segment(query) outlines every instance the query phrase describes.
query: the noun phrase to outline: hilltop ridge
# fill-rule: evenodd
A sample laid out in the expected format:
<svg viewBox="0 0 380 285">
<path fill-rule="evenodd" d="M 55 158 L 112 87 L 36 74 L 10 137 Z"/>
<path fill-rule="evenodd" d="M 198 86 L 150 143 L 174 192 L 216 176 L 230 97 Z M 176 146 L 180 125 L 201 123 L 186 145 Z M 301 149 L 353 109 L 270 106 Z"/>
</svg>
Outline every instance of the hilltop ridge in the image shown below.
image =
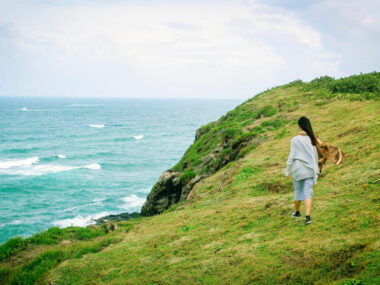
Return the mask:
<svg viewBox="0 0 380 285">
<path fill-rule="evenodd" d="M 0 246 L 0 284 L 83 284 L 100 283 L 123 284 L 371 284 L 380 283 L 379 222 L 379 195 L 380 173 L 379 146 L 380 72 L 373 72 L 337 79 L 325 76 L 308 82 L 296 81 L 267 90 L 247 100 L 217 120 L 199 128 L 196 132 L 194 142 L 175 166 L 164 172 L 149 194 L 139 217 L 115 222 L 116 228 L 110 229 L 106 226 L 72 227 L 64 229 L 52 228 L 27 239 L 15 238 Z M 314 222 L 308 226 L 290 216 L 293 210 L 293 184 L 283 176 L 291 138 L 297 134 L 297 121 L 300 115 L 309 116 L 315 133 L 326 141 L 342 148 L 346 155 L 343 165 L 327 164 L 314 189 L 312 216 Z"/>
<path fill-rule="evenodd" d="M 196 132 L 194 142 L 176 165 L 162 174 L 159 180 L 154 186 L 141 210 L 141 216 L 149 216 L 160 213 L 175 203 L 186 200 L 194 185 L 213 174 L 230 162 L 241 158 L 268 139 L 267 132 L 273 131 L 288 125 L 290 121 L 286 114 L 294 110 L 295 103 L 291 106 L 283 99 L 276 101 L 268 102 L 263 106 L 261 97 L 266 91 L 244 102 L 217 120 L 201 127 Z M 378 99 L 380 88 L 379 84 L 380 75 L 376 72 L 365 75 L 356 75 L 337 80 L 327 76 L 317 78 L 308 83 L 298 80 L 281 87 L 286 88 L 295 87 L 305 93 L 302 95 L 316 100 L 315 105 L 321 106 L 334 98 L 339 98 L 353 100 L 359 100 Z M 265 119 L 274 116 L 274 120 Z M 258 120 L 261 124 L 255 124 Z"/>
</svg>

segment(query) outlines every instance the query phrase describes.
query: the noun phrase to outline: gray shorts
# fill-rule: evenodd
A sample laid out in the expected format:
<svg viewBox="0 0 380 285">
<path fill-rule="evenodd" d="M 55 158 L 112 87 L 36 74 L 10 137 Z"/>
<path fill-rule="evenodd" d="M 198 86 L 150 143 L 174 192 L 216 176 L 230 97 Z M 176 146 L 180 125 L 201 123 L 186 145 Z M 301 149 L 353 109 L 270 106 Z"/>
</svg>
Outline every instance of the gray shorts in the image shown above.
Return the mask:
<svg viewBox="0 0 380 285">
<path fill-rule="evenodd" d="M 293 178 L 294 185 L 295 191 L 294 200 L 297 201 L 302 201 L 308 198 L 311 198 L 313 193 L 313 177 L 309 177 L 311 178 L 308 178 L 297 181 Z"/>
</svg>

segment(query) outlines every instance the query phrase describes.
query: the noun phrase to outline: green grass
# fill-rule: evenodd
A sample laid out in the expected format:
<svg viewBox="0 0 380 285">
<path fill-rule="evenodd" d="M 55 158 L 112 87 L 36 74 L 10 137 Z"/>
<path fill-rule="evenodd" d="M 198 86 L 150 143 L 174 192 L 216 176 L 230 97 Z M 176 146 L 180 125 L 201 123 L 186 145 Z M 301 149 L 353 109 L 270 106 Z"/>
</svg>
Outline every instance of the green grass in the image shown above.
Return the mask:
<svg viewBox="0 0 380 285">
<path fill-rule="evenodd" d="M 70 247 L 58 249 L 47 250 L 39 254 L 29 261 L 22 265 L 17 267 L 12 271 L 5 269 L 7 271 L 3 274 L 3 278 L 10 284 L 33 284 L 39 280 L 45 273 L 67 259 L 80 259 L 86 254 L 94 253 L 98 252 L 112 243 L 118 242 L 118 239 L 107 238 L 91 242 L 79 242 L 74 244 Z"/>
<path fill-rule="evenodd" d="M 4 259 L 30 246 L 35 245 L 54 245 L 58 243 L 63 240 L 89 240 L 97 237 L 104 236 L 106 233 L 104 227 L 90 227 L 84 228 L 74 227 L 70 227 L 63 229 L 57 227 L 53 227 L 44 232 L 38 233 L 29 238 L 24 239 L 20 237 L 18 237 L 8 240 L 7 242 L 0 246 L 0 262 Z"/>
<path fill-rule="evenodd" d="M 13 239 L 1 247 L 3 257 L 0 263 L 0 279 L 6 284 L 210 284 L 379 284 L 380 260 L 379 241 L 380 137 L 378 88 L 362 86 L 365 75 L 360 75 L 351 81 L 344 79 L 339 84 L 331 85 L 334 79 L 324 78 L 308 83 L 297 81 L 268 90 L 248 100 L 216 121 L 203 127 L 204 133 L 194 143 L 176 166 L 186 180 L 195 176 L 197 163 L 227 137 L 231 140 L 230 154 L 233 144 L 252 142 L 240 150 L 236 158 L 194 186 L 189 199 L 173 205 L 161 214 L 151 217 L 143 217 L 119 223 L 119 229 L 107 235 L 102 228 L 85 228 L 81 234 L 79 228 L 59 229 L 55 228 L 29 239 Z M 312 215 L 313 223 L 306 227 L 301 219 L 293 219 L 290 215 L 293 210 L 293 182 L 283 177 L 290 146 L 290 139 L 298 133 L 297 120 L 302 114 L 311 119 L 315 133 L 324 140 L 342 148 L 346 155 L 343 165 L 327 164 L 314 189 Z M 353 82 L 358 82 L 355 90 L 347 87 Z M 370 73 L 370 82 L 379 75 Z M 221 155 L 230 155 L 224 150 Z"/>
</svg>

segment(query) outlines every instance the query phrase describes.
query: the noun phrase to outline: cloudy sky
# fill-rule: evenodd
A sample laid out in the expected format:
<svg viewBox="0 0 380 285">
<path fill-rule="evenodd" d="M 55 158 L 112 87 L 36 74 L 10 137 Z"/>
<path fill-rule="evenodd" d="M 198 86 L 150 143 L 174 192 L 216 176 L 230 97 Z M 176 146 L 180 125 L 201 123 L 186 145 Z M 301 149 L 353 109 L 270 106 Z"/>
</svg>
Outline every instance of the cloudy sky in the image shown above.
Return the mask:
<svg viewBox="0 0 380 285">
<path fill-rule="evenodd" d="M 195 0 L 189 1 L 119 1 L 113 0 L 95 1 L 54 0 L 36 1 L 32 0 L 16 1 L 0 0 L 0 96 L 146 97 L 207 98 L 248 98 L 265 89 L 299 79 L 307 81 L 322 75 L 337 77 L 380 70 L 380 31 L 380 0 L 346 0 L 306 1 L 302 0 L 232 1 Z"/>
</svg>

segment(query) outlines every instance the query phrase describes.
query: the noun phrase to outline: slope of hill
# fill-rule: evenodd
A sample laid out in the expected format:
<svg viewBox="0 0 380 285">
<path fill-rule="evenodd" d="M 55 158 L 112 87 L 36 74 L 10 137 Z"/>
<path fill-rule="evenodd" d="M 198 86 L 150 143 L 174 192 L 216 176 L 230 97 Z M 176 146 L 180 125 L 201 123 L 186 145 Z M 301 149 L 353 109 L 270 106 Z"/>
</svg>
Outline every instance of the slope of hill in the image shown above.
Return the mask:
<svg viewBox="0 0 380 285">
<path fill-rule="evenodd" d="M 197 131 L 195 141 L 186 152 L 180 162 L 162 176 L 149 195 L 140 217 L 117 223 L 117 229 L 107 234 L 104 226 L 93 226 L 85 228 L 50 229 L 25 240 L 18 238 L 12 239 L 0 247 L 0 280 L 6 284 L 96 284 L 100 283 L 125 284 L 362 284 L 380 284 L 379 219 L 380 162 L 379 151 L 380 133 L 379 123 L 380 73 L 376 72 L 337 80 L 324 76 L 307 83 L 297 81 L 265 91 L 246 101 L 215 122 L 211 122 Z M 341 148 L 347 154 L 343 165 L 327 164 L 314 189 L 312 215 L 313 223 L 306 227 L 303 220 L 292 219 L 293 203 L 293 182 L 284 177 L 285 164 L 289 151 L 291 137 L 297 134 L 297 119 L 303 114 L 311 119 L 315 133 L 324 140 Z"/>
</svg>

